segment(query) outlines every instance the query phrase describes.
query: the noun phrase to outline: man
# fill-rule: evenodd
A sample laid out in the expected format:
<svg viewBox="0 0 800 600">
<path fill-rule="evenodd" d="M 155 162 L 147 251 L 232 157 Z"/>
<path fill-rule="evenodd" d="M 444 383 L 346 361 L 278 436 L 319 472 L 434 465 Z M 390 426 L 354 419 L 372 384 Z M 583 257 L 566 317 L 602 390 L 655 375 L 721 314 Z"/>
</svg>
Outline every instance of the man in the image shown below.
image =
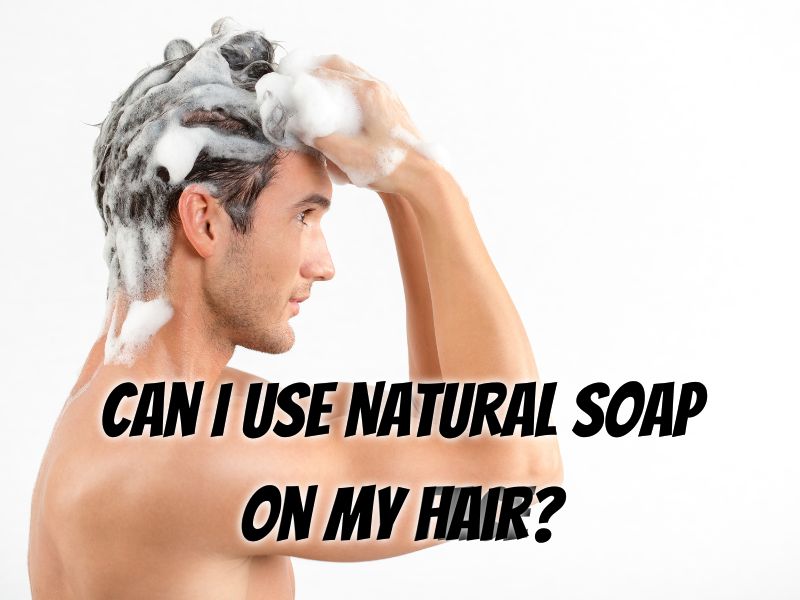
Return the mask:
<svg viewBox="0 0 800 600">
<path fill-rule="evenodd" d="M 295 589 L 289 556 L 339 561 L 364 560 L 394 556 L 434 545 L 437 540 L 414 541 L 417 512 L 402 510 L 389 538 L 323 542 L 325 520 L 338 487 L 372 484 L 410 489 L 405 507 L 418 507 L 425 485 L 543 486 L 561 481 L 561 462 L 555 437 L 407 437 L 343 436 L 351 385 L 342 384 L 325 398 L 334 408 L 325 419 L 330 435 L 248 438 L 233 424 L 242 423 L 248 384 L 264 380 L 226 366 L 237 345 L 270 353 L 288 352 L 295 340 L 289 321 L 312 294 L 314 284 L 332 279 L 335 270 L 320 225 L 331 204 L 331 172 L 340 177 L 363 170 L 388 143 L 400 144 L 391 134 L 398 126 L 417 132 L 398 99 L 383 85 L 340 57 L 329 57 L 313 75 L 350 84 L 364 116 L 360 133 L 311 138 L 303 151 L 277 149 L 268 145 L 246 107 L 175 96 L 199 89 L 189 74 L 203 57 L 202 74 L 223 55 L 236 94 L 218 96 L 239 101 L 271 62 L 272 45 L 253 32 L 231 34 L 216 27 L 214 42 L 195 51 L 185 43 L 170 43 L 163 64 L 140 77 L 112 108 L 96 145 L 95 187 L 107 234 L 107 259 L 111 270 L 108 319 L 54 428 L 33 493 L 28 569 L 34 598 L 292 598 Z M 368 183 L 386 206 L 396 244 L 406 297 L 410 381 L 535 381 L 539 375 L 519 316 L 481 240 L 466 199 L 451 175 L 412 144 L 403 143 L 404 160 Z M 106 399 L 120 382 L 146 383 L 161 381 L 205 381 L 195 435 L 109 437 L 100 425 Z M 318 487 L 309 538 L 277 540 L 277 528 L 257 542 L 242 536 L 242 513 L 253 492 L 265 485 Z M 220 147 L 208 140 L 176 182 L 176 161 L 155 167 L 148 161 L 160 151 L 156 137 L 143 138 L 151 124 L 179 104 L 181 127 L 203 126 L 224 142 Z M 220 385 L 234 383 L 226 427 L 222 436 L 210 436 Z M 232 159 L 228 148 L 255 140 L 267 149 L 260 161 Z M 122 401 L 114 414 L 115 422 L 135 418 L 137 397 Z M 131 317 L 148 304 L 167 307 L 154 318 Z M 163 122 L 151 130 L 165 136 Z M 136 323 L 145 334 L 130 334 Z M 255 520 L 266 520 L 266 505 Z"/>
</svg>

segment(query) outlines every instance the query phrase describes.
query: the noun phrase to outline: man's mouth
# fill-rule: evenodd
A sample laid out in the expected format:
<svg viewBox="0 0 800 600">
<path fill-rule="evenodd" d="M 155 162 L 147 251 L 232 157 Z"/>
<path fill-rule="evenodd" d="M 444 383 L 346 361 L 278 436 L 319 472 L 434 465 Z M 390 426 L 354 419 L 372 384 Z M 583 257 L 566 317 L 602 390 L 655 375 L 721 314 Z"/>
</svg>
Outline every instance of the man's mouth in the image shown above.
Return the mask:
<svg viewBox="0 0 800 600">
<path fill-rule="evenodd" d="M 302 297 L 292 298 L 289 300 L 289 304 L 294 310 L 295 315 L 299 313 L 299 304 L 307 299 L 310 296 L 300 296 Z"/>
</svg>

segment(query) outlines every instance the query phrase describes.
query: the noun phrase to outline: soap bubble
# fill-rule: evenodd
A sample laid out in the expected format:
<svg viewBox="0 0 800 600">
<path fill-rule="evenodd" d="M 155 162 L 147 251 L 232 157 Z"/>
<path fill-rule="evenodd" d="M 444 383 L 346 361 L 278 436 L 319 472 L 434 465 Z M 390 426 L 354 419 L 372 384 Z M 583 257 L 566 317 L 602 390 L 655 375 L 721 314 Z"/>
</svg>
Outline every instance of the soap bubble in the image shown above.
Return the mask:
<svg viewBox="0 0 800 600">
<path fill-rule="evenodd" d="M 138 327 L 152 335 L 165 321 L 166 309 L 154 301 L 163 297 L 166 264 L 172 241 L 172 220 L 179 195 L 189 182 L 203 183 L 218 197 L 239 231 L 247 231 L 249 212 L 260 189 L 251 185 L 254 181 L 266 186 L 274 171 L 279 148 L 264 135 L 255 94 L 256 81 L 273 71 L 274 45 L 257 30 L 246 30 L 228 16 L 212 25 L 212 37 L 195 48 L 188 40 L 172 39 L 163 50 L 164 62 L 144 71 L 112 104 L 94 146 L 95 168 L 91 183 L 106 235 L 103 255 L 109 267 L 108 301 L 111 305 L 121 293 L 130 305 L 125 323 L 115 323 L 107 335 L 114 336 L 119 325 L 120 337 L 137 342 L 107 343 L 106 361 L 121 361 L 123 353 L 130 359 L 129 349 L 142 347 L 134 330 Z M 157 318 L 140 318 L 151 310 Z M 232 168 L 231 161 L 246 168 Z"/>
</svg>

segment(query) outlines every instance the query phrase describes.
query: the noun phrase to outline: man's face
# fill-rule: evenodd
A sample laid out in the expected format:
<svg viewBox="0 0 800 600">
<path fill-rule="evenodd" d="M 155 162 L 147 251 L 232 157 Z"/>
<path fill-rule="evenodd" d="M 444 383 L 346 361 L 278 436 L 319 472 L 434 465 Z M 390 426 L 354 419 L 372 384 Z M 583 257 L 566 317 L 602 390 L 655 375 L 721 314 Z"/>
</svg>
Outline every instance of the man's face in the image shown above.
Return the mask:
<svg viewBox="0 0 800 600">
<path fill-rule="evenodd" d="M 205 291 L 205 299 L 216 323 L 234 344 L 260 351 L 277 354 L 288 351 L 294 343 L 294 333 L 287 321 L 300 309 L 294 300 L 308 298 L 313 282 L 332 279 L 334 268 L 320 225 L 320 219 L 326 211 L 332 191 L 332 186 L 323 163 L 313 155 L 297 152 L 291 152 L 279 162 L 276 175 L 259 196 L 253 209 L 252 227 L 245 234 L 233 233 L 222 257 L 209 265 L 211 271 Z"/>
</svg>

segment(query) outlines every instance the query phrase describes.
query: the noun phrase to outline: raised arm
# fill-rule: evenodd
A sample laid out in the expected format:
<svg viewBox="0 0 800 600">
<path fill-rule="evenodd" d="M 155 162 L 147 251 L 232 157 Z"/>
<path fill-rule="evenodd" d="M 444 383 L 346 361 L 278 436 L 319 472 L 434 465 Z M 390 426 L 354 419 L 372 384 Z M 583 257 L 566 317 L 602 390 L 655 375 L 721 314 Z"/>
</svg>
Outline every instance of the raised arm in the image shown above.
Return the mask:
<svg viewBox="0 0 800 600">
<path fill-rule="evenodd" d="M 431 307 L 440 372 L 444 379 L 471 381 L 482 380 L 527 381 L 538 379 L 538 374 L 530 344 L 518 313 L 486 250 L 471 213 L 467 199 L 453 177 L 444 169 L 418 151 L 412 139 L 421 137 L 399 99 L 390 88 L 342 58 L 334 55 L 314 71 L 315 75 L 350 87 L 362 110 L 362 132 L 352 136 L 336 134 L 308 141 L 324 154 L 339 174 L 357 174 L 362 181 L 366 172 L 375 174 L 366 186 L 381 193 L 386 205 L 388 194 L 397 194 L 409 203 L 394 219 L 403 219 L 414 231 L 400 241 L 419 240 L 422 246 L 406 263 L 424 261 L 430 293 Z M 421 280 L 420 270 L 405 269 L 403 283 Z M 387 157 L 405 156 L 393 169 L 386 169 Z M 413 252 L 414 242 L 397 246 L 401 262 L 404 250 Z M 419 305 L 423 301 L 412 298 Z"/>
<path fill-rule="evenodd" d="M 529 341 L 518 313 L 481 239 L 466 198 L 454 178 L 445 170 L 411 150 L 397 177 L 398 188 L 409 201 L 419 224 L 428 274 L 437 346 L 442 375 L 447 380 L 473 381 L 478 380 L 527 381 L 538 380 L 538 373 Z"/>
<path fill-rule="evenodd" d="M 431 338 L 435 344 L 440 377 L 448 381 L 501 381 L 511 385 L 517 382 L 539 380 L 538 371 L 529 340 L 519 315 L 483 243 L 465 195 L 452 175 L 423 153 L 424 146 L 413 143 L 419 134 L 396 94 L 385 85 L 341 57 L 333 56 L 314 72 L 317 76 L 339 81 L 352 90 L 361 108 L 363 118 L 361 132 L 352 136 L 336 134 L 310 141 L 325 155 L 338 176 L 355 173 L 359 178 L 385 164 L 387 156 L 403 155 L 404 159 L 393 170 L 377 169 L 377 174 L 367 186 L 379 192 L 389 209 L 389 200 L 401 199 L 390 216 L 401 262 L 409 317 L 409 348 L 429 347 Z M 548 473 L 552 480 L 560 480 L 562 467 L 557 441 L 554 437 L 520 440 L 514 451 L 521 451 L 533 465 L 531 472 Z M 487 455 L 502 446 L 496 440 L 486 440 Z M 426 340 L 428 344 L 414 343 L 412 332 L 420 340 Z M 504 404 L 497 413 L 503 418 L 507 409 Z M 432 318 L 433 332 L 427 325 Z"/>
<path fill-rule="evenodd" d="M 405 301 L 409 381 L 443 381 L 437 350 L 433 313 L 421 234 L 416 216 L 408 200 L 398 194 L 378 192 L 384 204 L 392 230 L 403 284 Z M 333 410 L 326 422 L 346 415 L 352 387 L 350 383 L 342 382 L 337 389 L 329 398 L 333 405 Z"/>
<path fill-rule="evenodd" d="M 438 354 L 429 284 L 420 228 L 412 207 L 407 199 L 397 194 L 379 192 L 389 218 L 394 238 L 404 287 L 409 368 L 409 378 L 413 381 L 442 381 L 442 376 Z"/>
<path fill-rule="evenodd" d="M 444 485 L 493 487 L 518 485 L 539 487 L 561 483 L 561 460 L 556 437 L 479 436 L 445 439 L 437 435 L 399 437 L 343 436 L 346 417 L 330 419 L 330 435 L 253 441 L 226 434 L 201 462 L 204 471 L 195 476 L 210 478 L 206 493 L 188 499 L 186 527 L 207 536 L 201 541 L 223 552 L 243 555 L 286 554 L 324 560 L 365 560 L 397 555 L 429 546 L 435 541 L 414 541 L 416 514 L 424 487 Z M 377 80 L 359 78 L 361 71 L 335 56 L 317 74 L 348 81 L 363 109 L 363 132 L 353 137 L 334 135 L 312 141 L 334 166 L 345 172 L 363 173 L 391 148 L 405 151 L 405 159 L 394 170 L 371 181 L 369 188 L 381 192 L 385 203 L 401 196 L 403 203 L 387 206 L 395 235 L 407 299 L 410 353 L 415 350 L 410 367 L 421 379 L 432 373 L 444 380 L 468 382 L 501 381 L 508 384 L 539 379 L 533 354 L 519 315 L 483 243 L 462 190 L 448 172 L 391 133 L 399 126 L 415 134 L 414 127 L 396 96 Z M 390 540 L 322 541 L 322 533 L 337 487 L 371 485 L 409 488 L 409 497 Z M 273 534 L 253 544 L 245 541 L 238 529 L 246 500 L 260 485 L 319 487 L 310 538 L 302 541 L 277 540 Z M 502 420 L 509 404 L 505 401 L 495 413 Z M 342 385 L 340 391 L 349 397 L 350 386 Z M 437 357 L 439 370 L 434 373 L 433 353 Z"/>
</svg>

